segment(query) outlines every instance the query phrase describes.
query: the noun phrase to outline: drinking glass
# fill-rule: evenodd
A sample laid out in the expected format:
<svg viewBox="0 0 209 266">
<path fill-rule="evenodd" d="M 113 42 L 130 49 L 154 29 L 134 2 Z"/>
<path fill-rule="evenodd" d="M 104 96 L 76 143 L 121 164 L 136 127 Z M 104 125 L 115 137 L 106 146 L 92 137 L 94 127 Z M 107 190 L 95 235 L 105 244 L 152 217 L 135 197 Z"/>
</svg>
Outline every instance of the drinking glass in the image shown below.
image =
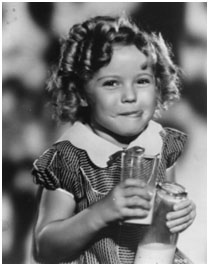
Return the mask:
<svg viewBox="0 0 209 266">
<path fill-rule="evenodd" d="M 151 224 L 152 220 L 154 207 L 155 191 L 155 183 L 157 174 L 157 170 L 159 161 L 159 157 L 158 155 L 154 156 L 151 156 L 145 155 L 145 151 L 143 148 L 139 147 L 134 147 L 127 150 L 123 151 L 122 155 L 121 172 L 121 180 L 123 181 L 127 179 L 128 178 L 138 179 L 144 181 L 147 185 L 149 191 L 152 195 L 151 204 L 151 208 L 147 217 L 143 218 L 133 218 L 125 220 L 126 223 L 147 224 Z"/>
</svg>

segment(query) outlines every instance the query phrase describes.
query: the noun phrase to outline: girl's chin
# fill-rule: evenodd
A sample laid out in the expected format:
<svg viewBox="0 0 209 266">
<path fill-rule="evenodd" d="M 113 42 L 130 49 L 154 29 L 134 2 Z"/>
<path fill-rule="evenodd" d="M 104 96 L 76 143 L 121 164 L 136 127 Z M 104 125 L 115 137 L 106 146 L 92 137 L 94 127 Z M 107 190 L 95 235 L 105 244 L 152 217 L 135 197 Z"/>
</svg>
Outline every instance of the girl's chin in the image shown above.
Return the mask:
<svg viewBox="0 0 209 266">
<path fill-rule="evenodd" d="M 134 140 L 140 135 L 142 131 L 140 130 L 141 131 L 131 132 L 120 132 L 119 134 L 115 135 L 116 139 L 121 143 L 128 144 Z"/>
<path fill-rule="evenodd" d="M 144 126 L 143 128 L 139 128 L 131 130 L 127 130 L 127 131 L 124 130 L 120 131 L 119 135 L 122 137 L 127 138 L 131 138 L 136 137 L 142 133 L 144 129 Z"/>
</svg>

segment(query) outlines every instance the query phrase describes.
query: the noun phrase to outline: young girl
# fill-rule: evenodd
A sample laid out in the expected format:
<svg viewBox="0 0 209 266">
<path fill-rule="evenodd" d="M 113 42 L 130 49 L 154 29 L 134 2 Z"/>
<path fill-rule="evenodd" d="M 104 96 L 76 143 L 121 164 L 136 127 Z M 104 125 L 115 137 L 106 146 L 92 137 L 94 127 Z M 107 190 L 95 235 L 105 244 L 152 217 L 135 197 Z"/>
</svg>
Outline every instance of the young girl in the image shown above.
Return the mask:
<svg viewBox="0 0 209 266">
<path fill-rule="evenodd" d="M 36 182 L 41 188 L 41 195 L 37 222 L 34 231 L 35 254 L 38 261 L 42 263 L 65 263 L 110 264 L 133 263 L 136 251 L 140 238 L 140 225 L 126 225 L 123 221 L 128 218 L 138 217 L 142 218 L 146 217 L 150 208 L 150 202 L 151 196 L 144 183 L 134 179 L 120 180 L 121 151 L 136 146 L 144 147 L 146 153 L 153 155 L 160 154 L 160 163 L 156 182 L 172 179 L 173 166 L 183 150 L 186 139 L 185 134 L 169 128 L 164 128 L 159 124 L 153 121 L 160 109 L 167 107 L 170 102 L 179 97 L 178 82 L 178 70 L 170 58 L 170 53 L 161 36 L 146 33 L 137 28 L 131 21 L 124 17 L 113 18 L 109 17 L 95 17 L 72 27 L 63 45 L 61 59 L 50 86 L 53 96 L 57 116 L 62 120 L 69 121 L 73 124 L 56 143 L 34 162 L 33 174 Z M 174 206 L 174 211 L 167 214 L 167 225 L 171 232 L 180 232 L 186 229 L 193 221 L 195 216 L 195 204 L 189 199 Z"/>
</svg>

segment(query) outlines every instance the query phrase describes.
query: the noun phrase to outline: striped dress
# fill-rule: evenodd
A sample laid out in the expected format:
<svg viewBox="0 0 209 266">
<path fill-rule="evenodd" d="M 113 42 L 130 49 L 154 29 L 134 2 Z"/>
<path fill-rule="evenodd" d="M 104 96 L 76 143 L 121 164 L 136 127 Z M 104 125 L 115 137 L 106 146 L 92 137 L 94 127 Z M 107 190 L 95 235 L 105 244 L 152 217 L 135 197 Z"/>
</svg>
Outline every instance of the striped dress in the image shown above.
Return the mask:
<svg viewBox="0 0 209 266">
<path fill-rule="evenodd" d="M 34 163 L 32 173 L 35 183 L 47 189 L 52 190 L 60 188 L 65 190 L 73 195 L 76 203 L 76 214 L 87 208 L 107 195 L 120 180 L 121 158 L 121 153 L 120 151 L 110 156 L 106 166 L 101 167 L 94 163 L 86 150 L 79 148 L 72 144 L 70 140 L 60 140 L 40 156 Z M 125 224 L 114 224 L 100 231 L 94 242 L 74 261 L 67 261 L 62 263 L 95 264 L 129 264 L 134 262 L 136 250 L 142 234 L 142 227 L 139 225 Z M 165 171 L 174 164 L 181 153 L 185 144 L 187 137 L 181 132 L 168 128 L 163 128 L 159 133 L 162 140 L 162 147 L 158 172 L 157 177 L 157 181 L 161 181 L 166 180 Z M 186 259 L 178 252 L 176 252 L 176 263 L 181 264 L 187 263 Z"/>
</svg>

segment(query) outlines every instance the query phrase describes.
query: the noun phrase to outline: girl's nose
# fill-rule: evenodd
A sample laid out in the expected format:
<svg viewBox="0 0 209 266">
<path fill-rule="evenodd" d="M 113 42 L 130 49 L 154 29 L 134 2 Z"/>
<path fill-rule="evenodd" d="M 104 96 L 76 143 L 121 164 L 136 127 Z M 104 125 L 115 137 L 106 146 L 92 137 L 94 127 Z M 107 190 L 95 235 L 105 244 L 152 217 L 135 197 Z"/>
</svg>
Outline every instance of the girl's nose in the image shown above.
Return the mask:
<svg viewBox="0 0 209 266">
<path fill-rule="evenodd" d="M 131 85 L 128 85 L 124 86 L 122 93 L 122 98 L 121 98 L 123 103 L 128 102 L 135 102 L 137 98 L 136 92 L 134 87 Z"/>
</svg>

